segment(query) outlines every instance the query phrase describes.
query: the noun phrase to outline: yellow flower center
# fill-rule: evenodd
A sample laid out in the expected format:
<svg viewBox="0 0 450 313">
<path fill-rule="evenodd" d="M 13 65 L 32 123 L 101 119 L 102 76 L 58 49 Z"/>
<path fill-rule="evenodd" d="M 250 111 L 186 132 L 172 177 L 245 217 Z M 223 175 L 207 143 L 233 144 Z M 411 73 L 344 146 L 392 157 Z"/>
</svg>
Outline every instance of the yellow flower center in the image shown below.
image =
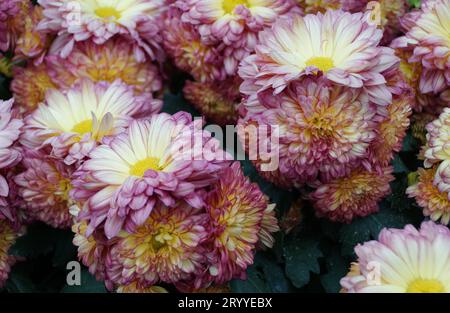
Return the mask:
<svg viewBox="0 0 450 313">
<path fill-rule="evenodd" d="M 313 57 L 306 61 L 306 66 L 313 66 L 317 68 L 321 71 L 323 72 L 327 72 L 328 71 L 334 67 L 334 63 L 332 59 L 328 57 Z"/>
<path fill-rule="evenodd" d="M 442 283 L 439 281 L 435 279 L 424 279 L 418 278 L 410 283 L 407 289 L 407 293 L 444 293 L 445 289 Z"/>
<path fill-rule="evenodd" d="M 66 179 L 62 180 L 61 180 L 59 184 L 59 189 L 58 193 L 62 199 L 66 201 L 69 200 L 69 193 L 71 189 L 71 184 L 70 180 Z"/>
<path fill-rule="evenodd" d="M 131 167 L 129 173 L 130 175 L 139 177 L 143 177 L 146 171 L 150 169 L 157 171 L 162 169 L 162 168 L 159 164 L 159 159 L 154 157 L 149 157 L 145 159 L 138 162 Z"/>
<path fill-rule="evenodd" d="M 240 5 L 244 5 L 248 7 L 249 7 L 249 4 L 247 0 L 223 0 L 223 9 L 227 15 L 228 14 L 234 13 L 233 12 L 236 6 Z"/>
<path fill-rule="evenodd" d="M 95 10 L 95 14 L 99 17 L 105 19 L 109 19 L 116 20 L 120 19 L 121 15 L 119 11 L 116 8 L 112 7 L 100 7 Z"/>
<path fill-rule="evenodd" d="M 79 123 L 74 126 L 73 127 L 71 131 L 82 135 L 87 133 L 92 132 L 93 123 L 91 118 L 87 120 L 85 120 Z"/>
</svg>

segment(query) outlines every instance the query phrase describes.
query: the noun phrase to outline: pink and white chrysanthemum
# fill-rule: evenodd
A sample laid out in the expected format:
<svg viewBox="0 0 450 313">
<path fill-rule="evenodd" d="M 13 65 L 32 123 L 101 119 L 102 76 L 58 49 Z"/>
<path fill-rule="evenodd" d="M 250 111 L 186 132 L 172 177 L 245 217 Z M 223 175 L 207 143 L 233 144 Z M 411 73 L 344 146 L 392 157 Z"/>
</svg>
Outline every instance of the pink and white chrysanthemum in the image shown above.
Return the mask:
<svg viewBox="0 0 450 313">
<path fill-rule="evenodd" d="M 277 18 L 288 13 L 295 7 L 295 3 L 291 0 L 178 0 L 175 5 L 183 10 L 182 20 L 197 27 L 203 42 L 210 44 L 215 44 L 219 43 L 224 45 L 225 55 L 224 63 L 227 74 L 231 75 L 235 74 L 239 63 L 244 57 L 253 52 L 258 39 L 258 33 L 266 27 L 271 25 Z"/>
<path fill-rule="evenodd" d="M 29 64 L 25 67 L 15 67 L 13 70 L 13 79 L 10 86 L 12 92 L 16 103 L 21 112 L 29 113 L 36 109 L 40 103 L 45 100 L 46 91 L 50 89 L 57 88 L 57 86 L 50 77 L 48 71 L 47 65 L 42 63 L 38 65 Z"/>
<path fill-rule="evenodd" d="M 60 89 L 68 89 L 76 83 L 84 79 L 89 79 L 95 82 L 106 81 L 111 83 L 120 78 L 126 84 L 134 87 L 137 94 L 145 92 L 152 93 L 156 93 L 162 91 L 162 79 L 159 74 L 157 67 L 149 62 L 142 63 L 138 61 L 133 53 L 133 47 L 123 38 L 118 37 L 112 39 L 101 45 L 98 45 L 91 41 L 85 41 L 76 43 L 71 53 L 64 59 L 55 55 L 46 56 L 47 71 L 52 80 L 57 84 Z"/>
<path fill-rule="evenodd" d="M 53 36 L 50 36 L 42 31 L 37 31 L 37 26 L 44 16 L 42 7 L 35 5 L 30 8 L 30 12 L 24 17 L 23 28 L 17 39 L 14 51 L 14 58 L 15 62 L 31 59 L 35 65 L 41 63 L 51 43 Z"/>
<path fill-rule="evenodd" d="M 133 87 L 129 86 L 118 80 L 112 83 L 100 82 L 95 84 L 89 80 L 83 80 L 80 84 L 66 91 L 61 91 L 54 89 L 47 91 L 46 100 L 34 112 L 25 118 L 24 134 L 21 138 L 21 143 L 25 146 L 32 149 L 49 149 L 50 156 L 62 159 L 68 166 L 84 159 L 95 146 L 106 138 L 121 132 L 136 117 L 146 116 L 159 111 L 162 106 L 162 101 L 153 99 L 151 94 L 135 96 Z"/>
<path fill-rule="evenodd" d="M 210 121 L 223 126 L 236 124 L 238 117 L 238 113 L 237 108 L 241 100 L 241 96 L 239 92 L 239 85 L 241 81 L 237 76 L 226 80 L 210 83 L 204 83 L 187 80 L 183 89 L 183 93 L 186 100 L 190 102 L 196 109 Z"/>
<path fill-rule="evenodd" d="M 212 82 L 225 79 L 226 75 L 224 64 L 224 57 L 223 53 L 218 46 L 202 42 L 201 37 L 195 26 L 188 23 L 184 23 L 181 19 L 182 12 L 175 7 L 171 7 L 164 17 L 164 27 L 162 31 L 163 39 L 163 44 L 167 54 L 178 68 L 192 75 L 194 79 L 200 82 Z"/>
<path fill-rule="evenodd" d="M 44 9 L 44 18 L 40 23 L 38 29 L 59 35 L 53 45 L 53 52 L 58 52 L 63 59 L 68 56 L 76 42 L 80 41 L 91 40 L 97 44 L 103 44 L 109 39 L 117 35 L 125 37 L 134 48 L 134 52 L 139 61 L 144 61 L 146 54 L 153 60 L 161 56 L 160 16 L 168 8 L 164 0 L 89 0 L 85 1 L 79 0 L 39 0 L 38 2 Z"/>
<path fill-rule="evenodd" d="M 134 284 L 146 286 L 150 286 L 158 282 L 174 283 L 200 271 L 205 252 L 202 244 L 208 237 L 207 227 L 208 215 L 203 211 L 182 203 L 178 203 L 173 207 L 169 208 L 160 202 L 157 203 L 147 220 L 132 233 L 121 231 L 118 235 L 116 244 L 112 247 L 106 260 L 107 279 L 114 286 L 120 286 Z"/>
<path fill-rule="evenodd" d="M 322 77 L 318 80 L 307 78 L 292 84 L 282 93 L 275 96 L 265 93 L 259 97 L 259 101 L 243 101 L 245 116 L 238 124 L 244 128 L 255 123 L 258 129 L 262 126 L 271 127 L 276 124 L 279 129 L 279 172 L 287 177 L 297 176 L 295 185 L 316 179 L 318 175 L 326 177 L 339 177 L 345 175 L 349 167 L 354 167 L 356 163 L 367 156 L 368 147 L 377 135 L 376 131 L 380 117 L 377 111 L 377 106 L 369 101 L 367 94 L 357 89 L 334 85 L 328 80 Z M 258 138 L 250 138 L 250 142 L 256 140 L 265 147 L 270 145 L 262 141 L 273 140 L 268 136 L 258 136 Z"/>
<path fill-rule="evenodd" d="M 211 137 L 210 133 L 202 130 L 202 120 L 192 121 L 192 117 L 183 111 L 172 116 L 164 113 L 153 116 L 150 120 L 134 121 L 125 133 L 120 134 L 106 144 L 98 147 L 90 153 L 89 158 L 75 174 L 78 178 L 73 182 L 74 188 L 72 192 L 74 199 L 84 202 L 83 217 L 89 220 L 90 233 L 106 219 L 105 232 L 108 238 L 114 237 L 122 228 L 132 232 L 146 221 L 157 201 L 160 200 L 169 207 L 176 205 L 178 199 L 186 201 L 191 205 L 197 208 L 204 206 L 202 196 L 204 187 L 208 186 L 217 179 L 218 171 L 229 163 L 231 156 L 219 148 L 219 141 Z"/>
<path fill-rule="evenodd" d="M 438 167 L 435 178 L 434 183 L 438 187 L 441 192 L 449 193 L 449 200 L 450 198 L 450 108 L 445 108 L 443 112 L 438 119 L 427 125 L 426 129 L 428 130 L 425 154 L 424 153 L 425 159 L 424 163 L 425 167 L 430 167 L 435 164 L 438 164 Z"/>
<path fill-rule="evenodd" d="M 210 216 L 210 251 L 206 254 L 208 261 L 204 276 L 196 282 L 196 288 L 207 287 L 212 283 L 217 284 L 223 284 L 234 278 L 245 278 L 247 267 L 252 264 L 257 245 L 261 239 L 264 245 L 272 246 L 274 240 L 271 233 L 279 230 L 275 216 L 274 205 L 269 205 L 267 198 L 255 183 L 251 183 L 241 170 L 239 162 L 235 162 L 221 174 L 220 178 L 206 198 L 207 210 Z"/>
<path fill-rule="evenodd" d="M 19 188 L 18 193 L 24 199 L 27 210 L 27 214 L 33 218 L 48 224 L 56 228 L 66 228 L 71 226 L 73 217 L 69 212 L 69 208 L 73 203 L 69 197 L 70 183 L 71 175 L 75 168 L 68 166 L 61 161 L 50 158 L 44 154 L 36 151 L 28 150 L 24 152 L 24 157 L 22 164 L 25 170 L 14 178 L 15 182 Z"/>
<path fill-rule="evenodd" d="M 10 168 L 17 164 L 21 161 L 22 157 L 21 149 L 16 144 L 22 130 L 23 122 L 21 119 L 17 118 L 17 114 L 13 108 L 14 100 L 12 99 L 6 101 L 0 101 L 0 169 Z M 12 208 L 7 198 L 10 193 L 10 184 L 8 175 L 0 174 L 0 219 L 6 218 L 10 220 L 14 220 L 14 212 L 11 212 L 16 208 Z"/>
<path fill-rule="evenodd" d="M 116 241 L 114 240 L 108 240 L 101 231 L 97 231 L 90 235 L 86 235 L 88 224 L 84 221 L 83 221 L 72 224 L 72 231 L 74 234 L 73 244 L 78 247 L 78 259 L 88 268 L 90 273 L 95 276 L 99 280 L 105 280 L 106 270 L 105 265 L 110 246 Z"/>
<path fill-rule="evenodd" d="M 24 25 L 24 20 L 28 13 L 29 9 L 31 5 L 31 1 L 27 0 L 5 0 L 0 2 L 0 51 L 6 51 L 13 47 L 20 33 L 23 29 Z"/>
<path fill-rule="evenodd" d="M 409 8 L 409 4 L 407 0 L 381 0 L 377 1 L 365 0 L 296 0 L 305 13 L 310 14 L 310 13 L 315 14 L 319 12 L 325 13 L 328 9 L 335 10 L 340 9 L 353 13 L 366 11 L 370 10 L 373 17 L 372 20 L 378 24 L 384 32 L 382 43 L 390 43 L 400 32 L 400 17 L 404 16 Z"/>
<path fill-rule="evenodd" d="M 408 30 L 405 36 L 397 39 L 392 43 L 395 48 L 413 49 L 413 53 L 409 60 L 411 62 L 420 62 L 423 67 L 420 82 L 420 89 L 421 93 L 438 93 L 450 87 L 450 0 L 428 0 L 422 1 L 421 10 L 413 12 L 405 18 L 404 24 Z"/>
<path fill-rule="evenodd" d="M 391 192 L 390 182 L 394 180 L 391 167 L 387 167 L 380 170 L 369 171 L 364 168 L 359 168 L 354 170 L 349 174 L 343 177 L 337 178 L 321 185 L 310 195 L 314 207 L 318 216 L 328 218 L 333 221 L 349 223 L 356 217 L 363 217 L 379 211 L 378 202 L 380 201 Z"/>
<path fill-rule="evenodd" d="M 403 229 L 383 229 L 377 241 L 369 241 L 354 248 L 358 259 L 351 272 L 340 281 L 344 292 L 355 293 L 450 293 L 450 230 L 446 227 L 430 221 L 423 223 L 418 231 L 413 225 L 408 225 Z"/>
<path fill-rule="evenodd" d="M 446 192 L 441 192 L 434 184 L 434 180 L 437 168 L 437 166 L 428 169 L 419 168 L 417 172 L 417 182 L 409 187 L 406 191 L 409 197 L 416 199 L 417 204 L 423 208 L 423 214 L 430 217 L 434 221 L 439 221 L 443 224 L 446 225 L 450 223 L 450 201 Z"/>
<path fill-rule="evenodd" d="M 380 47 L 379 43 L 382 37 L 382 31 L 369 21 L 370 14 L 357 13 L 353 14 L 341 11 L 334 11 L 330 10 L 323 14 L 299 16 L 278 20 L 271 28 L 259 33 L 259 43 L 256 47 L 256 53 L 249 56 L 241 63 L 239 74 L 244 80 L 240 91 L 249 96 L 254 96 L 263 90 L 270 89 L 276 94 L 280 93 L 293 81 L 297 80 L 303 76 L 312 76 L 322 75 L 327 79 L 337 84 L 354 88 L 363 88 L 369 95 L 371 101 L 380 105 L 388 105 L 392 100 L 392 95 L 386 85 L 386 79 L 381 73 L 398 62 L 398 58 L 394 54 L 394 50 L 386 47 Z"/>
</svg>

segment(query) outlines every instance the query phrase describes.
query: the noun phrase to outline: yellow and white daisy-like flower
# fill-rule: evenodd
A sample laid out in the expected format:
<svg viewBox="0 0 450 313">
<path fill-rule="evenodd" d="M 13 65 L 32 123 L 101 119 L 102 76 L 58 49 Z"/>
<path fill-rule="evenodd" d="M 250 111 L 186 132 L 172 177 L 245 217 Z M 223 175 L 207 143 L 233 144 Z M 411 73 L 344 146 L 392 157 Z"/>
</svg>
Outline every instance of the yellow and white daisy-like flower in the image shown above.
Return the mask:
<svg viewBox="0 0 450 313">
<path fill-rule="evenodd" d="M 381 231 L 378 241 L 370 241 L 356 247 L 355 251 L 358 257 L 358 262 L 352 266 L 352 271 L 340 281 L 344 292 L 359 293 L 450 293 L 450 230 L 446 227 L 430 221 L 422 223 L 419 230 L 408 224 L 404 229 L 385 229 Z"/>
<path fill-rule="evenodd" d="M 119 133 L 129 124 L 134 117 L 145 116 L 160 110 L 163 102 L 152 98 L 151 94 L 135 96 L 133 87 L 129 86 L 118 80 L 111 84 L 104 82 L 94 83 L 89 80 L 84 80 L 78 85 L 64 92 L 54 89 L 47 93 L 45 103 L 41 104 L 33 113 L 27 116 L 24 128 L 24 133 L 21 139 L 21 143 L 31 149 L 50 147 L 50 155 L 64 160 L 66 164 L 72 164 L 82 159 L 100 142 L 106 137 Z"/>
<path fill-rule="evenodd" d="M 254 96 L 256 92 L 271 89 L 277 94 L 284 90 L 290 82 L 297 80 L 303 76 L 311 76 L 322 75 L 332 82 L 353 88 L 364 88 L 369 95 L 372 102 L 382 105 L 388 105 L 392 100 L 392 95 L 386 84 L 386 79 L 381 73 L 399 62 L 392 49 L 379 46 L 383 33 L 375 24 L 369 22 L 368 14 L 359 13 L 351 14 L 346 12 L 329 10 L 324 14 L 297 16 L 277 20 L 271 28 L 259 33 L 259 43 L 256 47 L 256 52 L 244 59 L 239 70 L 239 74 L 244 80 L 240 91 L 249 96 Z"/>
</svg>

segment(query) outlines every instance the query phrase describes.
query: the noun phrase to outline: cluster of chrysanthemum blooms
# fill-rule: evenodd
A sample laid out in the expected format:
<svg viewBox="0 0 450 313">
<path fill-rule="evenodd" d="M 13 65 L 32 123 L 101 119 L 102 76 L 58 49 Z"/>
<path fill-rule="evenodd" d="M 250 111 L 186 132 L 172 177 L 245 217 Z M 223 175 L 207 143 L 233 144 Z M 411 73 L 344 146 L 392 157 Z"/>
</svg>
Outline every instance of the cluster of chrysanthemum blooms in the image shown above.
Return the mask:
<svg viewBox="0 0 450 313">
<path fill-rule="evenodd" d="M 167 13 L 168 4 L 161 0 L 111 1 L 39 1 L 39 5 L 33 6 L 30 1 L 17 0 L 0 3 L 2 32 L 3 72 L 13 77 L 11 88 L 15 98 L 1 103 L 1 167 L 4 174 L 1 178 L 0 281 L 4 282 L 14 259 L 7 254 L 8 249 L 27 222 L 37 220 L 55 227 L 73 229 L 81 260 L 98 279 L 104 280 L 109 289 L 122 291 L 163 292 L 159 284 L 172 285 L 185 291 L 222 285 L 234 278 L 243 278 L 256 250 L 273 244 L 271 233 L 278 230 L 274 207 L 263 193 L 243 175 L 239 165 L 225 152 L 219 148 L 219 142 L 202 129 L 202 124 L 183 111 L 173 115 L 161 113 L 162 80 L 159 70 L 164 57 L 162 46 L 162 16 Z"/>
<path fill-rule="evenodd" d="M 72 227 L 81 261 L 113 291 L 163 292 L 161 285 L 170 284 L 185 292 L 224 284 L 234 278 L 244 278 L 247 266 L 252 263 L 255 248 L 273 245 L 271 233 L 278 230 L 274 207 L 256 185 L 251 184 L 231 157 L 219 148 L 219 143 L 184 111 L 173 115 L 160 113 L 163 81 L 160 71 L 166 55 L 178 68 L 193 76 L 185 85 L 184 96 L 208 119 L 217 123 L 277 127 L 280 143 L 275 147 L 280 163 L 277 171 L 263 171 L 264 159 L 253 160 L 263 177 L 284 188 L 314 187 L 308 197 L 320 215 L 342 223 L 378 211 L 377 202 L 390 192 L 389 182 L 393 180 L 391 162 L 394 153 L 399 151 L 413 109 L 417 114 L 415 134 L 423 136 L 422 122 L 449 104 L 449 0 L 424 0 L 421 8 L 399 19 L 409 9 L 406 0 L 384 1 L 375 4 L 365 0 L 296 1 L 292 0 L 205 0 L 41 1 L 34 7 L 29 0 L 0 1 L 0 50 L 5 53 L 0 64 L 2 72 L 13 77 L 11 88 L 15 98 L 1 104 L 2 175 L 0 179 L 0 281 L 4 280 L 11 264 L 16 261 L 5 253 L 26 222 L 37 219 L 56 227 Z M 448 284 L 450 246 L 448 229 L 429 222 L 419 232 L 410 228 L 383 232 L 379 242 L 370 242 L 357 249 L 360 264 L 341 282 L 346 291 L 366 291 L 370 261 L 383 262 L 388 248 L 397 254 L 395 271 L 406 271 L 408 262 L 414 262 L 399 286 L 398 276 L 382 276 L 381 283 L 408 291 L 450 291 Z M 446 189 L 446 113 L 430 126 L 425 163 L 436 167 L 435 193 L 417 187 L 415 193 L 428 201 L 426 214 L 448 222 L 448 207 L 435 206 Z M 213 148 L 206 159 L 194 149 L 179 154 L 179 147 L 189 146 L 198 135 L 203 151 Z M 438 270 L 428 274 L 428 260 L 444 260 Z M 245 139 L 246 133 L 239 133 L 243 142 L 266 140 L 265 135 Z M 402 31 L 407 34 L 393 41 L 390 48 L 386 46 Z M 271 142 L 259 142 L 260 146 L 271 146 Z M 187 160 L 185 153 L 196 158 Z"/>
</svg>

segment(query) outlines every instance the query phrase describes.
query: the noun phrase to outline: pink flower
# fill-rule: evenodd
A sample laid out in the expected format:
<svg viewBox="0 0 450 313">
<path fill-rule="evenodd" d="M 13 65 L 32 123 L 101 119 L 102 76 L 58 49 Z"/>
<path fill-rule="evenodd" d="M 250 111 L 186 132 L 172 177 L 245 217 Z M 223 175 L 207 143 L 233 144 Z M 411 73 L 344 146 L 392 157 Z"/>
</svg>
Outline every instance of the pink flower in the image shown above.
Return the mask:
<svg viewBox="0 0 450 313">
<path fill-rule="evenodd" d="M 123 231 L 118 234 L 117 243 L 110 249 L 106 263 L 107 279 L 112 286 L 136 284 L 150 286 L 158 282 L 174 283 L 194 273 L 198 273 L 201 268 L 202 261 L 205 257 L 204 250 L 201 245 L 208 237 L 206 226 L 209 217 L 200 210 L 181 203 L 177 203 L 174 207 L 170 208 L 159 202 L 154 208 L 151 214 L 141 226 L 137 227 L 133 233 Z"/>
<path fill-rule="evenodd" d="M 145 61 L 145 54 L 153 60 L 162 57 L 160 44 L 161 40 L 159 23 L 161 15 L 167 8 L 164 0 L 127 0 L 115 1 L 109 0 L 105 1 L 57 0 L 39 0 L 38 2 L 44 9 L 44 18 L 40 23 L 38 29 L 58 35 L 53 45 L 52 51 L 57 53 L 63 58 L 67 57 L 73 48 L 75 42 L 89 40 L 101 45 L 114 36 L 119 35 L 125 37 L 134 48 L 134 52 L 138 61 Z"/>
<path fill-rule="evenodd" d="M 436 175 L 437 166 L 435 166 L 429 169 L 419 168 L 417 172 L 417 182 L 409 187 L 406 191 L 409 197 L 416 199 L 418 205 L 423 208 L 423 214 L 430 217 L 433 221 L 439 221 L 446 226 L 450 221 L 450 201 L 446 192 L 441 192 L 434 184 L 435 175 Z"/>
<path fill-rule="evenodd" d="M 396 64 L 398 60 L 392 49 L 378 46 L 383 33 L 372 23 L 368 23 L 369 13 L 364 14 L 360 13 L 352 14 L 341 11 L 330 11 L 323 14 L 290 17 L 285 19 L 280 19 L 269 29 L 265 30 L 259 34 L 259 43 L 256 47 L 256 53 L 249 56 L 241 63 L 239 74 L 244 81 L 241 87 L 241 92 L 253 98 L 259 93 L 267 89 L 272 90 L 274 94 L 280 93 L 293 81 L 297 80 L 303 76 L 312 76 L 323 75 L 326 79 L 339 85 L 362 89 L 368 93 L 370 101 L 380 105 L 388 105 L 392 100 L 392 95 L 386 85 L 386 79 L 381 73 Z"/>
<path fill-rule="evenodd" d="M 126 128 L 133 118 L 149 115 L 159 111 L 162 106 L 162 101 L 153 99 L 151 94 L 145 94 L 135 97 L 133 88 L 118 80 L 111 84 L 104 82 L 94 83 L 89 80 L 84 80 L 72 88 L 64 92 L 54 89 L 48 91 L 45 103 L 41 104 L 38 109 L 26 117 L 25 122 L 24 133 L 20 142 L 25 146 L 32 149 L 48 149 L 51 156 L 64 160 L 66 164 L 70 165 L 83 160 L 95 146 L 106 138 L 121 132 Z"/>
<path fill-rule="evenodd" d="M 210 217 L 210 224 L 209 245 L 211 250 L 205 254 L 208 259 L 205 276 L 196 281 L 196 287 L 208 287 L 212 282 L 219 285 L 227 282 L 234 278 L 245 278 L 247 267 L 253 263 L 254 254 L 258 243 L 262 238 L 263 243 L 271 247 L 274 241 L 271 233 L 279 230 L 274 210 L 275 205 L 269 205 L 267 197 L 261 191 L 258 186 L 243 175 L 239 162 L 235 162 L 221 174 L 220 178 L 206 198 L 207 211 Z"/>
<path fill-rule="evenodd" d="M 289 12 L 295 5 L 292 0 L 229 0 L 225 1 L 219 0 L 177 0 L 175 5 L 183 10 L 182 21 L 196 26 L 201 37 L 202 42 L 209 44 L 218 44 L 223 45 L 225 57 L 224 63 L 226 72 L 229 76 L 235 74 L 239 62 L 246 56 L 253 52 L 258 39 L 258 33 L 266 27 L 271 25 L 277 18 Z"/>
<path fill-rule="evenodd" d="M 450 2 L 447 0 L 428 0 L 422 2 L 421 9 L 413 12 L 405 18 L 404 24 L 408 31 L 405 36 L 397 39 L 393 42 L 394 48 L 413 49 L 413 53 L 409 60 L 411 62 L 420 62 L 423 67 L 420 80 L 420 89 L 421 93 L 439 93 L 446 89 L 450 86 L 450 43 L 449 36 L 450 28 L 449 24 L 450 18 Z"/>
<path fill-rule="evenodd" d="M 47 56 L 45 60 L 47 65 L 47 71 L 52 80 L 57 84 L 59 89 L 68 89 L 76 83 L 84 79 L 89 79 L 95 82 L 106 81 L 111 83 L 120 78 L 126 84 L 135 88 L 136 94 L 149 93 L 160 93 L 162 89 L 162 79 L 156 66 L 149 62 L 142 63 L 138 61 L 133 53 L 133 48 L 128 41 L 120 37 L 116 37 L 99 46 L 91 41 L 87 41 L 77 42 L 69 55 L 64 59 L 56 55 Z"/>
<path fill-rule="evenodd" d="M 239 85 L 241 81 L 237 76 L 223 81 L 208 83 L 195 82 L 187 80 L 183 89 L 184 97 L 200 112 L 210 121 L 223 126 L 237 123 L 238 115 L 237 108 L 240 102 L 241 98 L 239 91 Z"/>
<path fill-rule="evenodd" d="M 430 221 L 422 223 L 420 230 L 411 225 L 407 225 L 404 229 L 383 229 L 377 241 L 373 240 L 357 246 L 355 250 L 358 260 L 352 267 L 352 271 L 340 281 L 344 292 L 357 293 L 450 293 L 450 230 L 446 227 Z"/>
<path fill-rule="evenodd" d="M 72 217 L 69 212 L 69 208 L 73 203 L 69 197 L 69 192 L 71 187 L 70 180 L 74 168 L 66 165 L 61 161 L 52 159 L 41 153 L 33 150 L 24 151 L 24 158 L 22 162 L 25 171 L 16 176 L 14 180 L 18 187 L 20 196 L 24 199 L 28 214 L 35 219 L 46 223 L 57 228 L 66 228 L 72 225 Z"/>
<path fill-rule="evenodd" d="M 172 116 L 165 114 L 154 115 L 150 120 L 133 122 L 125 133 L 120 134 L 107 143 L 96 148 L 90 153 L 89 158 L 74 175 L 78 178 L 73 181 L 74 188 L 71 193 L 75 200 L 84 202 L 83 219 L 89 219 L 89 234 L 105 220 L 105 232 L 108 238 L 114 237 L 123 228 L 130 232 L 145 223 L 157 201 L 161 200 L 165 205 L 171 207 L 175 205 L 178 199 L 187 201 L 193 207 L 198 208 L 204 205 L 202 198 L 203 188 L 209 185 L 217 179 L 218 171 L 226 165 L 231 156 L 220 149 L 218 141 L 207 132 L 202 130 L 202 122 L 198 120 L 194 121 L 187 113 L 181 112 Z"/>
<path fill-rule="evenodd" d="M 279 176 L 297 186 L 301 185 L 307 181 L 311 183 L 318 178 L 326 179 L 343 176 L 352 168 L 368 156 L 368 148 L 377 136 L 377 128 L 382 116 L 377 110 L 377 106 L 369 101 L 369 96 L 360 90 L 334 85 L 324 77 L 316 79 L 306 78 L 292 84 L 281 93 L 275 96 L 268 92 L 262 93 L 257 101 L 244 100 L 242 109 L 244 118 L 239 121 L 239 126 L 243 128 L 239 134 L 242 142 L 246 142 L 244 136 L 249 136 L 250 143 L 257 141 L 259 146 L 270 146 L 272 137 L 260 135 L 256 137 L 252 136 L 251 132 L 244 133 L 245 128 L 249 130 L 253 126 L 260 130 L 263 126 L 269 129 L 275 126 L 278 128 L 279 143 L 272 143 L 278 151 L 279 161 L 278 175 L 271 175 L 263 174 L 267 178 Z M 258 155 L 257 168 L 262 172 L 260 167 L 264 163 Z"/>
<path fill-rule="evenodd" d="M 23 124 L 22 120 L 17 117 L 17 112 L 12 107 L 15 100 L 11 99 L 7 101 L 0 101 L 0 169 L 9 169 L 19 163 L 22 158 L 21 150 L 16 143 L 21 133 Z M 8 172 L 6 175 L 0 174 L 0 219 L 6 218 L 12 221 L 15 221 L 15 210 L 17 209 L 12 206 L 9 200 L 10 192 L 10 176 Z"/>
<path fill-rule="evenodd" d="M 326 217 L 333 221 L 349 223 L 356 217 L 363 217 L 379 211 L 378 202 L 380 201 L 391 192 L 389 183 L 394 180 L 391 167 L 387 167 L 377 171 L 369 171 L 364 168 L 359 168 L 354 170 L 346 176 L 334 179 L 319 186 L 310 196 L 317 214 L 320 217 Z"/>
<path fill-rule="evenodd" d="M 15 45 L 15 42 L 20 33 L 23 29 L 24 25 L 24 20 L 28 13 L 31 3 L 29 0 L 5 0 L 0 2 L 0 50 L 5 52 Z"/>
</svg>

